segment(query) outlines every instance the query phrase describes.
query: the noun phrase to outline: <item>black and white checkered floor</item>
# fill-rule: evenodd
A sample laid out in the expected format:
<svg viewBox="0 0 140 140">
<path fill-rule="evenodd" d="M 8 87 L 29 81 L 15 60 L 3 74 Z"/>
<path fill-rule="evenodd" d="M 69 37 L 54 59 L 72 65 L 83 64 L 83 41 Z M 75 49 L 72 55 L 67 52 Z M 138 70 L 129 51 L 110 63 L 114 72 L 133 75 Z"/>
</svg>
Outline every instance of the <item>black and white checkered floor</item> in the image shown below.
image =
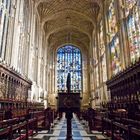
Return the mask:
<svg viewBox="0 0 140 140">
<path fill-rule="evenodd" d="M 75 114 L 72 120 L 72 134 L 73 140 L 108 140 L 100 133 L 102 132 L 95 131 L 90 132 L 92 133 L 88 133 L 88 127 L 84 124 L 86 123 L 78 122 L 80 121 L 76 118 Z M 34 135 L 33 140 L 65 140 L 66 138 L 66 122 L 65 115 L 62 116 L 64 117 L 60 120 L 55 120 L 54 125 L 54 126 L 50 131 L 44 130 L 46 131 L 39 131 L 39 132 L 35 137 Z"/>
</svg>

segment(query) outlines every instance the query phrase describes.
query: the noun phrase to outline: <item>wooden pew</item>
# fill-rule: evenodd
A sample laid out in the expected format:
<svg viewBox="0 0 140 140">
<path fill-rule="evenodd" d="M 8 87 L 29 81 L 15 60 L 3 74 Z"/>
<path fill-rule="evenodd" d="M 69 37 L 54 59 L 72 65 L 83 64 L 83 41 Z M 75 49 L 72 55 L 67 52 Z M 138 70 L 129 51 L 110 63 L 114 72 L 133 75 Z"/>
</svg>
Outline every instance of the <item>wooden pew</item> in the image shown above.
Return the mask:
<svg viewBox="0 0 140 140">
<path fill-rule="evenodd" d="M 133 138 L 135 140 L 140 140 L 140 129 L 139 129 L 132 127 L 131 130 L 131 138 Z"/>
<path fill-rule="evenodd" d="M 30 136 L 34 134 L 34 132 L 37 133 L 38 132 L 37 129 L 37 119 L 35 118 L 31 118 L 33 119 L 29 119 L 28 122 L 28 135 Z"/>
<path fill-rule="evenodd" d="M 6 139 L 11 140 L 11 126 L 7 126 L 9 127 L 1 128 L 0 131 L 0 139 Z"/>
<path fill-rule="evenodd" d="M 93 129 L 96 130 L 101 131 L 102 129 L 102 117 L 100 116 L 96 116 L 93 118 L 94 124 Z"/>
<path fill-rule="evenodd" d="M 112 137 L 113 133 L 112 135 L 112 131 L 113 121 L 110 119 L 106 118 L 102 118 L 102 133 L 108 135 L 106 136 Z"/>
<path fill-rule="evenodd" d="M 12 131 L 11 129 L 12 139 L 19 140 L 24 140 L 28 138 L 27 134 L 26 130 L 27 132 L 26 126 L 27 128 L 27 122 L 26 121 L 22 122 L 18 124 L 12 125 Z M 23 132 L 24 129 L 24 134 Z"/>
<path fill-rule="evenodd" d="M 34 112 L 34 113 L 33 117 L 37 119 L 37 129 L 45 129 L 45 116 L 44 111 L 38 111 Z"/>
<path fill-rule="evenodd" d="M 102 121 L 102 133 L 110 137 L 111 137 L 112 140 L 139 140 L 140 138 L 140 133 L 139 122 L 134 120 L 128 119 L 123 119 L 125 118 L 121 119 L 111 120 L 107 118 L 103 118 Z M 115 121 L 117 120 L 120 122 Z"/>
<path fill-rule="evenodd" d="M 122 118 L 122 123 L 124 124 L 128 124 L 135 127 L 136 128 L 140 129 L 140 121 L 130 119 L 124 118 Z"/>
<path fill-rule="evenodd" d="M 19 122 L 19 118 L 14 118 L 12 119 L 0 121 L 0 128 L 4 128 L 15 124 Z"/>
<path fill-rule="evenodd" d="M 128 139 L 126 140 L 131 140 L 130 137 L 130 126 L 129 125 L 125 125 L 121 123 L 115 122 L 113 122 L 112 134 L 114 135 L 112 135 L 113 139 L 118 140 L 123 140 Z"/>
<path fill-rule="evenodd" d="M 6 136 L 7 139 L 12 140 L 10 139 L 21 140 L 28 139 L 28 137 L 33 135 L 33 134 L 37 133 L 39 129 L 46 129 L 46 117 L 44 111 L 44 110 L 42 111 L 38 111 L 32 112 L 31 119 L 27 119 L 26 116 L 20 116 L 17 118 L 15 118 L 7 120 L 0 121 L 0 128 L 1 132 L 0 133 L 0 137 Z M 55 117 L 52 119 L 54 120 Z M 56 115 L 52 115 L 54 116 Z"/>
</svg>

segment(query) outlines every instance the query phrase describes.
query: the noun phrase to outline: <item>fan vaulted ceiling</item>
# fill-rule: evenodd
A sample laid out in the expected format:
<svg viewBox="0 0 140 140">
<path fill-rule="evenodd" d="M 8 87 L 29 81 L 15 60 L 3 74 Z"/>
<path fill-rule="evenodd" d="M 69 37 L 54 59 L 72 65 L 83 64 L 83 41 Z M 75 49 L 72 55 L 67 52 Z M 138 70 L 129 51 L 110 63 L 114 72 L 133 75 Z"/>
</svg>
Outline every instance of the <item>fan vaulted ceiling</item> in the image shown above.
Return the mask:
<svg viewBox="0 0 140 140">
<path fill-rule="evenodd" d="M 103 0 L 35 0 L 38 11 L 48 40 L 50 46 L 56 47 L 65 44 L 69 43 L 72 44 L 82 47 L 88 47 L 90 43 L 92 33 L 94 29 L 96 20 L 101 8 L 101 1 Z"/>
</svg>

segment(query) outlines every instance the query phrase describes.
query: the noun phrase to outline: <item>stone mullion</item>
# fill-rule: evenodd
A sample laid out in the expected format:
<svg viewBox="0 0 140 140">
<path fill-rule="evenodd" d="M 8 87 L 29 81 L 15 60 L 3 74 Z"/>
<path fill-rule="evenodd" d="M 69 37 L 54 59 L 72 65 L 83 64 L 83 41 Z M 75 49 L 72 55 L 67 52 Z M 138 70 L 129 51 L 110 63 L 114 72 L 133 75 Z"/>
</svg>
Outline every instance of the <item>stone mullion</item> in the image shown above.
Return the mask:
<svg viewBox="0 0 140 140">
<path fill-rule="evenodd" d="M 35 81 L 37 85 L 38 83 L 38 76 L 37 78 L 38 74 L 38 48 L 35 53 L 35 65 L 34 69 L 35 73 L 34 72 L 35 76 L 34 74 L 35 77 Z M 36 70 L 35 71 L 35 69 L 36 69 Z"/>
<path fill-rule="evenodd" d="M 48 94 L 50 94 L 50 88 L 51 90 L 50 83 L 51 81 L 50 76 L 50 68 L 48 71 L 48 76 L 47 74 L 48 80 L 47 87 L 48 87 L 47 91 L 48 89 Z"/>
<path fill-rule="evenodd" d="M 123 10 L 121 14 L 121 10 L 119 10 L 118 13 L 118 14 L 121 19 L 119 19 L 120 21 L 121 30 L 120 28 L 121 31 L 120 31 L 122 42 L 123 48 L 122 46 L 123 51 L 122 49 L 123 53 L 123 54 L 125 58 L 124 60 L 126 60 L 124 62 L 125 66 L 123 67 L 128 67 L 131 62 L 130 57 L 130 50 L 128 42 L 129 42 L 127 35 L 128 33 L 127 28 L 125 31 L 126 23 L 126 18 L 122 18 L 124 17 L 124 11 Z M 119 2 L 118 1 L 118 6 L 120 9 L 120 5 L 121 6 Z M 120 15 L 122 15 L 123 13 L 123 16 Z"/>
<path fill-rule="evenodd" d="M 42 45 L 46 46 L 44 48 L 44 71 L 43 84 L 43 89 L 46 90 L 47 83 L 45 82 L 47 81 L 46 78 L 47 72 L 46 71 L 47 67 L 46 63 L 47 57 L 46 58 L 47 54 L 45 53 L 47 53 L 46 49 L 47 51 L 47 47 L 45 37 L 45 32 L 44 34 L 44 44 Z"/>
<path fill-rule="evenodd" d="M 27 35 L 26 30 L 27 32 L 26 26 L 26 22 L 25 24 L 26 20 L 24 17 L 25 16 L 24 13 L 25 13 L 24 10 L 28 10 L 26 8 L 24 9 L 25 6 L 23 6 L 27 3 L 23 2 L 21 6 L 22 6 L 21 9 L 21 17 L 22 15 L 21 22 L 21 26 L 22 30 L 20 32 L 21 37 L 20 40 L 21 38 L 20 43 L 21 51 L 19 51 L 19 55 L 20 59 L 19 63 L 19 67 L 21 67 L 21 73 L 25 75 L 26 73 L 25 72 L 26 66 L 27 54 L 29 54 L 25 51 L 27 51 L 27 46 L 28 48 L 27 43 Z M 28 17 L 27 14 L 26 16 Z"/>
<path fill-rule="evenodd" d="M 95 68 L 95 63 L 94 61 L 93 67 L 93 76 L 96 77 L 96 68 L 95 70 L 96 66 Z M 93 49 L 94 53 L 93 51 L 94 55 L 96 55 L 95 49 L 96 45 L 95 47 L 96 43 L 96 39 L 94 39 L 94 48 Z M 97 86 L 97 82 L 98 81 L 94 80 L 94 92 Z M 97 60 L 93 60 L 95 61 Z"/>
<path fill-rule="evenodd" d="M 100 86 L 101 80 L 100 69 L 100 65 L 99 52 L 99 43 L 98 32 L 97 23 L 96 26 L 96 47 L 95 45 L 96 49 L 97 56 L 98 64 L 97 63 L 98 71 L 98 77 L 99 75 L 98 79 L 99 83 L 98 82 L 99 85 L 97 86 Z"/>
<path fill-rule="evenodd" d="M 31 2 L 31 6 L 32 8 L 31 13 L 32 11 L 31 16 L 31 23 L 29 24 L 33 25 L 29 27 L 31 27 L 29 32 L 30 34 L 30 43 L 29 47 L 30 45 L 29 50 L 29 55 L 28 58 L 29 56 L 28 67 L 28 77 L 29 77 L 33 80 L 34 79 L 33 70 L 33 63 L 34 51 L 35 49 L 34 44 L 35 30 L 35 19 L 34 8 L 34 4 L 35 3 Z"/>
<path fill-rule="evenodd" d="M 9 32 L 7 38 L 8 38 L 7 43 L 6 54 L 6 58 L 5 58 L 7 63 L 10 64 L 11 56 L 12 48 L 12 44 L 13 40 L 11 39 L 13 39 L 14 27 L 15 17 L 16 9 L 15 8 L 16 2 L 14 3 L 12 3 L 10 17 L 8 31 Z"/>
<path fill-rule="evenodd" d="M 20 44 L 19 48 L 20 46 L 19 51 L 19 60 L 18 65 L 20 69 L 21 67 L 21 71 L 20 71 L 23 75 L 24 73 L 24 69 L 25 63 L 24 62 L 26 58 L 25 57 L 25 48 L 26 50 L 25 46 L 26 48 L 25 43 L 25 34 L 23 34 L 25 33 L 21 34 L 20 40 L 21 38 L 20 43 Z"/>
<path fill-rule="evenodd" d="M 114 6 L 115 10 L 116 18 L 118 22 L 117 24 L 118 30 L 119 44 L 120 53 L 121 59 L 121 68 L 122 70 L 125 66 L 125 57 L 124 57 L 125 55 L 124 50 L 125 52 L 124 47 L 122 36 L 122 32 L 123 33 L 121 29 L 122 25 L 123 25 L 121 19 L 120 18 L 121 16 L 119 12 L 121 10 L 117 10 L 120 8 L 118 4 L 118 0 L 116 0 L 115 3 L 115 8 Z"/>
<path fill-rule="evenodd" d="M 28 75 L 28 69 L 29 55 L 29 50 L 30 46 L 29 45 L 29 34 L 27 32 L 26 37 L 26 44 L 27 46 L 25 54 L 26 54 L 26 60 L 25 65 L 26 63 L 25 70 L 25 75 Z"/>
<path fill-rule="evenodd" d="M 42 72 L 41 85 L 42 89 L 45 90 L 44 88 L 44 84 L 45 70 L 45 47 L 44 34 L 45 34 L 43 28 L 42 29 Z"/>
<path fill-rule="evenodd" d="M 46 79 L 45 79 L 44 78 L 45 84 L 45 90 L 49 91 L 48 90 L 48 84 L 47 81 L 49 80 L 45 80 L 49 78 L 48 77 L 48 58 L 47 60 L 48 56 L 48 42 L 46 38 L 46 34 L 45 36 L 45 47 L 46 45 L 45 50 L 45 68 Z"/>
<path fill-rule="evenodd" d="M 25 31 L 24 33 L 24 37 L 23 48 L 23 52 L 22 56 L 24 57 L 24 59 L 22 58 L 23 62 L 22 60 L 23 70 L 23 74 L 27 75 L 26 74 L 26 68 L 27 54 L 28 54 L 27 49 L 28 45 L 27 47 L 27 35 Z"/>
<path fill-rule="evenodd" d="M 28 77 L 29 72 L 29 68 L 30 66 L 29 65 L 33 63 L 29 63 L 30 59 L 30 54 L 31 56 L 30 52 L 31 46 L 31 29 L 33 25 L 32 24 L 32 16 L 33 10 L 31 9 L 33 9 L 32 5 L 32 1 L 30 0 L 29 1 L 29 6 L 28 4 L 29 9 L 28 13 L 29 15 L 27 21 L 27 25 L 28 23 L 27 27 L 28 26 L 26 30 L 27 31 L 26 35 L 27 33 L 27 47 L 28 45 L 26 52 L 26 58 L 27 56 L 26 62 L 26 66 L 25 73 Z"/>
<path fill-rule="evenodd" d="M 38 34 L 39 34 L 38 39 L 38 47 L 39 45 L 38 50 L 39 50 L 38 55 L 39 55 L 38 58 L 38 80 L 37 81 L 39 82 L 37 82 L 40 87 L 41 87 L 41 74 L 42 76 L 41 72 L 42 58 L 42 53 L 41 55 L 42 51 L 42 33 L 40 25 L 40 23 L 37 25 L 39 25 L 38 29 L 39 27 Z"/>
<path fill-rule="evenodd" d="M 92 73 L 92 69 L 93 65 L 92 67 L 93 54 L 93 50 L 92 52 L 93 46 L 92 47 L 93 42 L 92 44 L 93 41 L 91 39 L 90 44 L 90 51 L 89 49 L 90 54 L 89 65 L 90 70 L 89 77 L 89 84 L 90 88 L 89 86 L 90 91 L 89 89 L 91 95 L 93 89 L 92 87 L 93 81 Z"/>
<path fill-rule="evenodd" d="M 108 8 L 105 4 L 104 2 L 103 7 L 103 12 L 104 10 L 103 15 L 104 19 L 103 17 L 104 32 L 104 36 L 105 46 L 106 62 L 106 66 L 107 74 L 107 79 L 110 79 L 111 77 L 112 72 L 111 69 L 111 62 L 110 51 L 108 43 L 107 34 L 108 23 L 107 18 L 107 14 L 106 16 L 107 9 L 105 8 Z"/>
<path fill-rule="evenodd" d="M 99 70 L 100 76 L 100 86 L 104 85 L 103 84 L 103 75 L 102 64 L 102 60 L 100 59 L 101 57 L 101 49 L 100 48 L 102 44 L 100 42 L 100 29 L 99 28 L 101 28 L 99 23 L 98 33 L 97 32 L 98 36 L 98 39 L 99 37 L 98 42 L 98 48 L 99 58 L 99 62 L 100 72 Z"/>
<path fill-rule="evenodd" d="M 25 36 L 23 46 L 24 50 L 23 48 L 23 55 L 24 59 L 22 58 L 24 60 L 22 65 L 24 66 L 23 68 L 23 72 L 26 76 L 28 72 L 27 73 L 28 65 L 28 59 L 29 53 L 28 55 L 29 51 L 29 37 L 27 32 L 25 32 Z"/>
<path fill-rule="evenodd" d="M 1 7 L 4 9 L 2 11 L 3 13 L 1 17 L 0 31 L 0 58 L 2 54 L 2 43 L 3 45 L 2 41 L 3 29 L 4 25 L 5 11 L 6 8 L 5 7 L 6 3 L 4 6 L 4 3 L 1 3 Z"/>
<path fill-rule="evenodd" d="M 38 43 L 38 53 L 37 66 L 38 71 L 37 74 L 37 85 L 40 86 L 40 74 L 41 60 L 41 49 L 42 51 L 41 44 L 41 36 L 40 38 L 41 34 L 41 31 L 39 17 L 38 19 L 38 32 L 37 30 L 38 34 L 37 39 L 38 40 L 37 45 Z"/>
<path fill-rule="evenodd" d="M 51 65 L 50 72 L 50 80 L 51 81 L 50 84 L 51 82 L 50 87 L 51 91 L 50 89 L 52 95 L 53 87 L 53 64 L 52 66 L 53 62 L 52 63 L 53 60 L 52 49 L 50 53 L 51 53 L 51 60 L 50 67 Z"/>
<path fill-rule="evenodd" d="M 37 27 L 36 23 L 37 25 L 37 21 L 36 20 L 37 20 L 35 16 L 35 26 L 34 30 L 35 30 L 33 37 L 34 35 L 34 41 L 33 39 L 34 44 L 33 49 L 33 81 L 37 82 L 37 70 L 38 72 L 37 65 L 37 60 L 38 54 L 38 50 L 37 37 L 36 38 L 37 34 L 37 30 L 36 32 L 37 28 L 36 27 Z"/>
<path fill-rule="evenodd" d="M 35 23 L 35 31 L 36 29 L 35 35 L 35 39 L 34 37 L 35 45 L 34 43 L 35 47 L 35 53 L 34 58 L 35 56 L 34 69 L 34 78 L 36 79 L 34 79 L 37 84 L 38 84 L 38 59 L 39 55 L 38 57 L 39 53 L 38 51 L 39 51 L 38 35 L 38 30 L 39 32 L 38 27 L 38 18 L 36 18 Z M 36 70 L 35 71 L 35 69 L 36 69 Z"/>
<path fill-rule="evenodd" d="M 19 46 L 19 38 L 17 38 L 19 35 L 20 28 L 19 23 L 19 19 L 18 19 L 20 12 L 20 10 L 21 0 L 18 0 L 16 6 L 15 20 L 14 25 L 14 31 L 12 40 L 13 40 L 12 44 L 12 48 L 11 59 L 10 65 L 15 67 L 16 69 L 17 67 L 18 63 L 17 65 L 18 60 Z"/>
<path fill-rule="evenodd" d="M 29 14 L 30 14 L 28 8 L 26 8 L 30 6 L 26 4 L 29 4 L 25 1 L 24 0 L 23 9 L 23 29 L 24 31 L 23 30 L 24 34 L 23 51 L 23 55 L 21 55 L 25 58 L 23 59 L 22 57 L 23 61 L 23 65 L 22 63 L 23 67 L 23 74 L 27 75 L 27 70 L 26 72 L 27 68 L 28 54 L 28 28 Z"/>
<path fill-rule="evenodd" d="M 5 19 L 5 24 L 3 30 L 4 31 L 3 34 L 3 38 L 1 43 L 2 47 L 2 55 L 1 56 L 4 61 L 5 59 L 5 55 L 7 47 L 7 41 L 8 37 L 7 39 L 8 30 L 9 18 L 9 12 L 10 4 L 11 4 L 9 0 L 8 4 L 7 9 L 5 7 L 6 10 L 5 17 L 4 21 Z"/>
<path fill-rule="evenodd" d="M 110 55 L 108 46 L 107 41 L 107 35 L 106 37 L 107 33 L 106 29 L 107 25 L 106 24 L 107 18 L 105 12 L 106 14 L 105 10 L 106 11 L 105 7 L 105 3 L 103 3 L 103 13 L 101 14 L 103 14 L 102 18 L 103 24 L 103 37 L 105 48 L 105 55 L 106 69 L 107 79 L 109 79 L 110 75 L 109 76 L 110 70 L 110 56 L 109 53 Z M 107 96 L 106 96 L 105 92 L 106 93 L 105 89 L 105 85 L 103 82 L 103 103 L 105 101 Z M 102 73 L 103 75 L 103 71 L 102 69 Z"/>
<path fill-rule="evenodd" d="M 45 78 L 48 79 L 48 69 L 46 64 L 45 69 Z M 48 91 L 48 80 L 45 80 L 45 84 L 44 82 L 45 86 L 45 90 Z"/>
<path fill-rule="evenodd" d="M 57 75 L 55 75 L 55 58 L 55 53 L 53 53 L 53 87 L 54 85 L 53 89 L 53 93 L 55 93 L 55 76 L 57 77 Z"/>
<path fill-rule="evenodd" d="M 24 45 L 25 35 L 23 29 L 23 15 L 24 17 L 23 12 L 23 7 L 24 3 L 21 2 L 20 5 L 20 7 L 18 19 L 20 23 L 19 39 L 19 43 L 18 46 L 19 44 L 18 55 L 18 63 L 17 61 L 18 65 L 17 63 L 18 71 L 19 69 L 20 73 L 24 74 L 24 69 L 23 68 L 25 64 L 24 63 L 24 58 L 25 60 L 24 53 Z"/>
<path fill-rule="evenodd" d="M 18 68 L 19 68 L 21 73 L 24 74 L 25 74 L 24 67 L 25 69 L 25 63 L 26 55 L 25 57 L 26 43 L 25 45 L 26 40 L 26 36 L 24 26 L 24 4 L 26 3 L 22 2 L 20 6 L 20 12 L 19 16 L 21 17 L 19 17 L 20 23 L 20 31 L 19 46 L 19 50 L 18 54 L 19 54 L 18 58 L 19 58 L 18 64 Z"/>
<path fill-rule="evenodd" d="M 92 76 L 91 81 L 91 85 L 92 83 L 91 87 L 91 91 L 95 90 L 94 89 L 94 79 L 93 81 L 94 77 L 93 79 L 94 75 L 94 73 L 93 66 L 94 68 L 93 63 L 94 57 L 92 56 L 94 56 L 93 52 L 94 46 L 94 41 L 92 37 L 91 49 L 92 53 L 91 54 L 91 59 L 92 57 L 91 62 L 91 78 Z"/>
</svg>

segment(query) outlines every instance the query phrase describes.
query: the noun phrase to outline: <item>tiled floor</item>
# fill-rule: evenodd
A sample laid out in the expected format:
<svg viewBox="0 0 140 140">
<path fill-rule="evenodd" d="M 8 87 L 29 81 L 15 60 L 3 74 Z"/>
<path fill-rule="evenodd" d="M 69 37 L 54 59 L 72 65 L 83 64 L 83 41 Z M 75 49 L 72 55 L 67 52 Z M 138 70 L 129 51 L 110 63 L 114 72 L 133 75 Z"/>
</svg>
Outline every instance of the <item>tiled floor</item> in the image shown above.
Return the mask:
<svg viewBox="0 0 140 140">
<path fill-rule="evenodd" d="M 75 115 L 74 116 L 72 120 L 72 136 L 73 140 L 97 140 L 98 137 L 98 140 L 107 140 L 101 133 L 97 131 L 93 131 L 90 133 L 88 133 L 88 129 L 85 124 L 84 126 L 82 122 L 81 124 L 78 119 L 77 119 Z M 38 135 L 34 136 L 33 139 L 34 140 L 65 140 L 66 138 L 66 120 L 64 115 L 63 117 L 60 121 L 56 120 L 55 119 L 54 126 L 48 133 L 47 129 L 46 131 L 39 131 Z"/>
</svg>

